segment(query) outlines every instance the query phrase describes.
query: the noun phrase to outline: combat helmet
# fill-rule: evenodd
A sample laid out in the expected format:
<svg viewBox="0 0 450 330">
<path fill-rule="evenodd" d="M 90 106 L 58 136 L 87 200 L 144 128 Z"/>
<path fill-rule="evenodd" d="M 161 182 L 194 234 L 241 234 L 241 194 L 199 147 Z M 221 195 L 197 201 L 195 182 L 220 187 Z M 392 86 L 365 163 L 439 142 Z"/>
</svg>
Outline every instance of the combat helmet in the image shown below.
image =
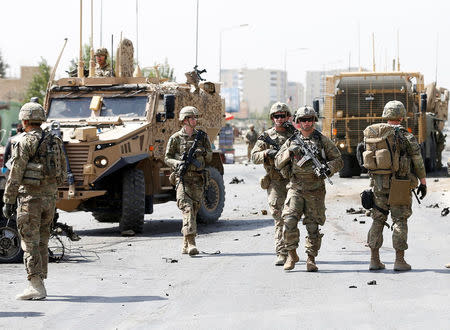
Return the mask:
<svg viewBox="0 0 450 330">
<path fill-rule="evenodd" d="M 291 111 L 289 107 L 286 103 L 278 102 L 277 102 L 273 104 L 270 110 L 269 116 L 272 117 L 272 115 L 278 112 L 285 112 L 289 115 L 287 116 L 291 116 Z"/>
<path fill-rule="evenodd" d="M 249 130 L 250 129 L 253 129 L 255 127 L 254 124 L 252 124 L 248 125 Z"/>
<path fill-rule="evenodd" d="M 35 98 L 32 98 L 32 101 L 24 104 L 21 108 L 19 114 L 19 120 L 27 120 L 34 123 L 41 123 L 45 121 L 46 120 L 45 113 L 44 109 L 43 108 L 40 104 L 35 101 Z"/>
<path fill-rule="evenodd" d="M 96 56 L 105 56 L 105 58 L 107 58 L 109 54 L 108 55 L 108 50 L 105 48 L 100 48 L 96 50 L 95 55 Z"/>
<path fill-rule="evenodd" d="M 316 112 L 313 107 L 309 106 L 302 106 L 304 107 L 300 107 L 296 112 L 295 117 L 295 121 L 296 123 L 299 118 L 312 117 L 314 117 L 314 119 L 317 123 L 318 120 L 318 117 Z"/>
<path fill-rule="evenodd" d="M 180 110 L 179 117 L 179 121 L 182 122 L 186 117 L 197 116 L 198 116 L 199 112 L 196 107 L 190 106 L 185 106 Z"/>
<path fill-rule="evenodd" d="M 382 115 L 382 117 L 387 119 L 390 120 L 397 119 L 401 118 L 402 119 L 406 117 L 406 110 L 402 102 L 394 100 L 395 101 L 389 101 L 385 106 Z"/>
</svg>

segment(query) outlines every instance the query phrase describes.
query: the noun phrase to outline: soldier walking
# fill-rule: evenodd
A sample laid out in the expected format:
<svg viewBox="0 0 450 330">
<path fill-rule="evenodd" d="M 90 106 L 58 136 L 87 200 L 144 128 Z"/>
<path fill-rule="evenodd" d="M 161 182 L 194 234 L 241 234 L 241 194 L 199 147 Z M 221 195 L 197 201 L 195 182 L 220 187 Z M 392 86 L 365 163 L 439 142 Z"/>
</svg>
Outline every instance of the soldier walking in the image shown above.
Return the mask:
<svg viewBox="0 0 450 330">
<path fill-rule="evenodd" d="M 248 125 L 249 129 L 246 134 L 245 137 L 245 141 L 248 146 L 247 147 L 247 152 L 248 160 L 250 163 L 251 159 L 251 152 L 256 143 L 257 139 L 258 139 L 258 135 L 254 128 L 254 125 L 252 124 Z"/>
<path fill-rule="evenodd" d="M 30 102 L 23 105 L 19 113 L 19 118 L 22 122 L 25 132 L 19 136 L 13 147 L 10 173 L 5 188 L 3 199 L 4 204 L 3 211 L 4 216 L 9 219 L 17 211 L 17 226 L 21 242 L 21 246 L 24 251 L 24 263 L 28 275 L 29 287 L 21 294 L 15 297 L 20 300 L 35 300 L 44 299 L 47 295 L 43 280 L 47 278 L 48 266 L 48 244 L 51 225 L 54 217 L 57 187 L 63 183 L 66 178 L 66 162 L 63 152 L 61 139 L 49 133 L 43 132 L 40 126 L 45 119 L 45 113 L 41 105 L 35 102 Z"/>
<path fill-rule="evenodd" d="M 308 234 L 305 245 L 307 257 L 306 269 L 310 272 L 318 271 L 315 260 L 321 245 L 321 241 L 323 236 L 320 232 L 319 225 L 325 225 L 325 196 L 326 192 L 324 180 L 340 170 L 344 165 L 339 151 L 332 141 L 313 128 L 318 118 L 313 108 L 309 106 L 298 108 L 295 118 L 296 123 L 300 124 L 300 132 L 286 141 L 274 159 L 277 170 L 288 171 L 290 178 L 286 200 L 282 215 L 284 222 L 284 240 L 288 253 L 288 257 L 284 265 L 284 270 L 292 270 L 299 259 L 296 250 L 299 244 L 299 230 L 296 225 L 304 214 L 303 222 Z M 296 139 L 300 139 L 313 150 L 315 156 L 323 165 L 324 171 L 316 170 L 312 159 L 307 159 L 301 148 L 301 141 Z"/>
<path fill-rule="evenodd" d="M 182 253 L 192 256 L 199 253 L 195 241 L 195 237 L 197 233 L 197 226 L 196 219 L 203 197 L 207 179 L 204 165 L 212 160 L 212 153 L 211 144 L 206 134 L 202 131 L 195 129 L 198 121 L 198 110 L 192 106 L 186 106 L 181 109 L 179 116 L 179 120 L 183 126 L 180 130 L 172 135 L 168 142 L 165 157 L 165 163 L 171 167 L 173 171 L 171 183 L 177 186 L 176 192 L 177 206 L 182 212 L 183 219 L 182 232 L 184 238 L 183 242 Z M 197 138 L 198 143 L 194 152 L 195 163 L 187 164 L 183 158 L 193 146 Z M 183 166 L 188 166 L 184 176 L 180 178 L 180 172 Z"/>
<path fill-rule="evenodd" d="M 373 189 L 374 197 L 374 207 L 372 211 L 373 222 L 368 234 L 368 244 L 371 249 L 371 258 L 369 270 L 385 269 L 385 265 L 380 261 L 379 250 L 383 243 L 383 230 L 390 210 L 393 223 L 392 228 L 392 236 L 393 246 L 396 251 L 394 270 L 399 271 L 407 271 L 412 268 L 404 259 L 404 251 L 408 248 L 407 239 L 408 228 L 407 221 L 412 214 L 411 203 L 412 205 L 411 190 L 416 188 L 420 179 L 420 184 L 417 190 L 423 200 L 427 192 L 425 167 L 421 154 L 421 149 L 414 136 L 401 126 L 401 122 L 406 116 L 405 106 L 399 101 L 389 101 L 384 108 L 382 117 L 387 119 L 387 123 L 374 124 L 364 129 L 364 141 L 367 149 L 363 152 L 364 166 L 368 169 L 370 177 L 370 184 Z"/>
<path fill-rule="evenodd" d="M 283 224 L 282 212 L 287 192 L 286 186 L 290 180 L 283 177 L 279 170 L 275 168 L 274 158 L 278 150 L 290 136 L 290 135 L 282 125 L 291 118 L 291 112 L 286 103 L 277 102 L 270 108 L 270 118 L 273 123 L 273 127 L 263 133 L 257 141 L 251 153 L 251 158 L 254 164 L 263 164 L 267 174 L 261 180 L 261 188 L 267 190 L 269 208 L 274 219 L 275 229 L 275 248 L 277 256 L 275 265 L 280 266 L 284 265 L 287 257 L 287 253 L 282 235 L 284 222 Z M 268 136 L 275 144 L 275 146 L 270 144 L 263 140 L 263 136 Z"/>
</svg>

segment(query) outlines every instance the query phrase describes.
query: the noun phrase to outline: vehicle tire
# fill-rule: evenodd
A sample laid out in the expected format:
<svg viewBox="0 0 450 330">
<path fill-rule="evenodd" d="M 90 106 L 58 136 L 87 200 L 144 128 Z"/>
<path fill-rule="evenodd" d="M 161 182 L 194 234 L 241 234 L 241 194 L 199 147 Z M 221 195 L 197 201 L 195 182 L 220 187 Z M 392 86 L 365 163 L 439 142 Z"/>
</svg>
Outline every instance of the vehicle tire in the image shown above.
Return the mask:
<svg viewBox="0 0 450 330">
<path fill-rule="evenodd" d="M 201 223 L 208 224 L 215 223 L 220 217 L 222 213 L 224 207 L 225 197 L 225 188 L 223 178 L 217 169 L 212 167 L 205 168 L 208 170 L 210 175 L 209 185 L 206 187 L 203 201 L 202 202 L 197 217 L 197 221 Z"/>
<path fill-rule="evenodd" d="M 7 228 L 6 226 L 7 220 L 1 216 L 0 223 L 0 263 L 18 263 L 23 261 L 23 251 L 20 244 L 20 238 L 17 229 L 15 221 L 10 221 Z"/>
<path fill-rule="evenodd" d="M 125 171 L 122 180 L 122 209 L 119 227 L 120 231 L 132 230 L 136 233 L 141 233 L 143 230 L 145 210 L 145 180 L 143 170 L 133 168 Z"/>
<path fill-rule="evenodd" d="M 99 222 L 106 223 L 116 223 L 120 221 L 120 210 L 116 210 L 118 211 L 116 213 L 102 212 L 96 211 L 92 212 L 93 217 Z"/>
<path fill-rule="evenodd" d="M 354 171 L 353 167 L 353 163 L 352 156 L 347 154 L 343 154 L 342 157 L 344 164 L 343 168 L 339 171 L 339 177 L 343 178 L 347 178 L 352 177 L 353 171 Z"/>
</svg>

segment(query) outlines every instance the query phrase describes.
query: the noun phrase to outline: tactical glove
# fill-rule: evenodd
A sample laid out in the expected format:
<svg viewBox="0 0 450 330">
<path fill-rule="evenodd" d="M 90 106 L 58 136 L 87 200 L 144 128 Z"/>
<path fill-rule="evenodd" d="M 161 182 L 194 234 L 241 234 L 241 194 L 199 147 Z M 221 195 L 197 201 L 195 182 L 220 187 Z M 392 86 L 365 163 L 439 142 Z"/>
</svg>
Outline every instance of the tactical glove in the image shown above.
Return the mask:
<svg viewBox="0 0 450 330">
<path fill-rule="evenodd" d="M 13 214 L 14 214 L 15 210 L 15 205 L 13 204 L 5 204 L 3 207 L 2 212 L 3 210 L 3 216 L 4 214 L 5 218 L 10 219 Z"/>
<path fill-rule="evenodd" d="M 267 156 L 268 157 L 274 159 L 278 152 L 277 150 L 271 149 L 269 151 L 268 149 Z"/>
<path fill-rule="evenodd" d="M 427 186 L 423 184 L 420 184 L 418 188 L 417 189 L 417 193 L 420 197 L 421 200 L 426 196 L 427 192 Z"/>
<path fill-rule="evenodd" d="M 318 176 L 322 179 L 325 179 L 331 175 L 331 170 L 328 168 L 320 170 L 320 175 Z"/>
<path fill-rule="evenodd" d="M 199 156 L 204 156 L 205 152 L 203 148 L 197 148 L 194 153 L 196 157 Z"/>
</svg>

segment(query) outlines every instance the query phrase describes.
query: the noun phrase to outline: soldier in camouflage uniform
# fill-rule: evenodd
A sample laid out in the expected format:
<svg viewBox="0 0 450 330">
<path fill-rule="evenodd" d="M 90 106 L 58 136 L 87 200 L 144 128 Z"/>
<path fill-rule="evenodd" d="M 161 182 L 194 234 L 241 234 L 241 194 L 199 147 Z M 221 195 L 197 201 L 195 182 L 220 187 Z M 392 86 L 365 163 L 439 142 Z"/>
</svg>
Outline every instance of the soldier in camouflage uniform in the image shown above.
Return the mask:
<svg viewBox="0 0 450 330">
<path fill-rule="evenodd" d="M 369 270 L 375 270 L 384 269 L 385 265 L 380 261 L 379 250 L 383 242 L 383 229 L 385 225 L 389 211 L 390 211 L 393 222 L 392 228 L 393 232 L 392 236 L 393 246 L 396 251 L 396 256 L 394 266 L 394 270 L 401 271 L 407 271 L 412 268 L 404 259 L 404 251 L 408 248 L 407 239 L 408 228 L 407 223 L 408 218 L 412 215 L 411 202 L 411 191 L 406 197 L 409 201 L 406 205 L 388 206 L 389 195 L 393 174 L 380 174 L 372 173 L 369 169 L 370 179 L 370 184 L 373 188 L 374 196 L 374 202 L 377 207 L 372 209 L 372 214 L 373 222 L 368 234 L 368 244 L 371 249 L 371 260 Z M 404 105 L 399 101 L 390 101 L 385 105 L 382 117 L 387 119 L 387 123 L 397 129 L 399 141 L 396 146 L 400 148 L 399 155 L 404 158 L 404 162 L 400 157 L 400 169 L 395 176 L 398 176 L 400 172 L 404 172 L 400 176 L 411 181 L 411 187 L 416 187 L 418 182 L 417 177 L 420 181 L 418 191 L 422 199 L 427 193 L 425 165 L 421 156 L 421 149 L 413 134 L 409 133 L 406 129 L 400 126 L 401 122 L 406 116 L 406 111 Z M 369 130 L 371 126 L 365 129 Z"/>
<path fill-rule="evenodd" d="M 18 117 L 22 122 L 25 132 L 20 135 L 13 147 L 11 169 L 5 188 L 3 199 L 4 204 L 3 213 L 8 219 L 17 211 L 17 226 L 21 241 L 21 246 L 24 251 L 24 262 L 28 276 L 29 286 L 23 293 L 16 297 L 22 300 L 43 299 L 47 296 L 43 280 L 47 278 L 48 252 L 48 244 L 50 233 L 50 228 L 54 217 L 57 187 L 65 180 L 66 161 L 62 149 L 62 141 L 57 137 L 43 132 L 39 125 L 45 120 L 45 113 L 41 105 L 35 102 L 23 104 Z"/>
<path fill-rule="evenodd" d="M 206 184 L 206 177 L 205 164 L 211 161 L 212 157 L 212 153 L 211 144 L 206 133 L 198 145 L 195 151 L 195 158 L 199 163 L 200 167 L 196 167 L 193 163 L 189 166 L 183 180 L 180 180 L 179 174 L 179 170 L 183 164 L 182 158 L 184 153 L 187 153 L 193 145 L 198 132 L 195 128 L 197 124 L 198 116 L 198 111 L 195 107 L 189 106 L 182 108 L 179 115 L 179 119 L 183 126 L 180 130 L 172 135 L 168 142 L 165 157 L 165 163 L 172 168 L 173 172 L 171 176 L 172 182 L 177 188 L 176 192 L 177 206 L 182 211 L 183 219 L 182 233 L 184 237 L 182 251 L 183 254 L 195 255 L 199 253 L 195 241 L 195 237 L 197 233 L 197 226 L 196 219 L 203 197 Z"/>
<path fill-rule="evenodd" d="M 112 75 L 112 71 L 110 66 L 107 62 L 108 56 L 109 56 L 108 52 L 106 48 L 99 48 L 95 53 L 96 64 L 95 71 L 95 77 L 111 77 Z"/>
<path fill-rule="evenodd" d="M 251 160 L 251 152 L 256 143 L 257 139 L 258 139 L 258 135 L 254 128 L 254 125 L 252 124 L 249 125 L 249 129 L 247 132 L 245 136 L 245 141 L 247 145 L 248 143 L 247 149 L 247 153 L 249 163 Z"/>
<path fill-rule="evenodd" d="M 304 214 L 303 223 L 306 227 L 308 235 L 305 244 L 307 257 L 307 271 L 318 271 L 315 260 L 321 245 L 322 235 L 319 230 L 319 225 L 325 225 L 325 186 L 324 179 L 339 171 L 344 165 L 339 151 L 332 141 L 313 128 L 318 118 L 313 108 L 309 106 L 298 108 L 295 118 L 296 122 L 300 124 L 300 133 L 287 140 L 281 148 L 275 158 L 275 164 L 276 168 L 283 171 L 287 170 L 290 178 L 286 200 L 282 215 L 284 222 L 284 240 L 288 253 L 288 257 L 284 266 L 284 270 L 292 270 L 299 259 L 296 250 L 299 244 L 299 230 L 296 225 Z M 296 138 L 300 138 L 313 149 L 317 150 L 316 156 L 321 163 L 326 165 L 326 171 L 319 176 L 315 173 L 312 160 L 307 160 L 301 164 L 303 156 Z"/>
<path fill-rule="evenodd" d="M 284 265 L 287 257 L 287 253 L 282 235 L 283 225 L 282 211 L 287 192 L 286 186 L 289 181 L 281 175 L 280 171 L 275 168 L 274 159 L 277 152 L 275 147 L 260 139 L 258 139 L 251 153 L 251 158 L 254 164 L 263 164 L 267 174 L 261 180 L 261 187 L 267 190 L 269 208 L 274 219 L 275 229 L 275 246 L 277 257 L 275 264 L 279 266 Z M 286 129 L 282 126 L 284 122 L 288 121 L 291 116 L 291 112 L 286 103 L 277 102 L 270 108 L 270 117 L 274 124 L 274 126 L 262 134 L 268 135 L 280 148 L 290 136 Z"/>
</svg>

